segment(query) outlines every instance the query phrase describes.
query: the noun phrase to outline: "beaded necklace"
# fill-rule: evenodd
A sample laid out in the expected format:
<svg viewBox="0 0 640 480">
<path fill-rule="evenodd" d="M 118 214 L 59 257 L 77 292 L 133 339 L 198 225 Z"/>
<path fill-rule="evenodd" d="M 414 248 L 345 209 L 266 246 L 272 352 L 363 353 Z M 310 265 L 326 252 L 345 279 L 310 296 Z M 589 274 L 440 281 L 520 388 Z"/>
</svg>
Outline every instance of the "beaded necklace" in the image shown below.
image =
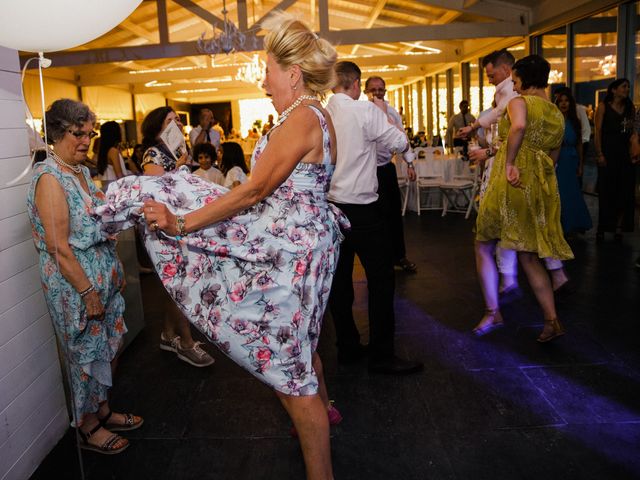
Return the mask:
<svg viewBox="0 0 640 480">
<path fill-rule="evenodd" d="M 296 99 L 291 105 L 280 114 L 277 124 L 281 124 L 287 117 L 291 112 L 301 104 L 303 100 L 311 100 L 316 101 L 318 100 L 316 96 L 308 95 L 302 95 Z"/>
<path fill-rule="evenodd" d="M 80 165 L 71 165 L 63 161 L 55 152 L 51 151 L 51 155 L 56 163 L 61 166 L 70 169 L 73 173 L 78 174 L 80 174 L 82 170 Z"/>
</svg>

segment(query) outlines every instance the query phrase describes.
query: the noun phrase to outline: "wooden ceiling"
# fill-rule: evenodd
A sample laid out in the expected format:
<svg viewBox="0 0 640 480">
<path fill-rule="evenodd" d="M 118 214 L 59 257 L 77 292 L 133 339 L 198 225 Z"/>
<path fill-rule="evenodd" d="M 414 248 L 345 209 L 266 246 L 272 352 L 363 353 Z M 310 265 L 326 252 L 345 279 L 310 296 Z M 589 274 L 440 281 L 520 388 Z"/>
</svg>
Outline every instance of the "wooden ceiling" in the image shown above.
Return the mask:
<svg viewBox="0 0 640 480">
<path fill-rule="evenodd" d="M 486 0 L 240 0 L 236 2 L 226 2 L 227 18 L 242 30 L 252 32 L 257 36 L 259 49 L 264 32 L 260 30 L 260 22 L 276 9 L 285 10 L 299 17 L 336 46 L 341 58 L 349 58 L 360 65 L 366 75 L 380 75 L 393 87 L 466 60 L 476 58 L 489 50 L 521 41 L 528 32 L 533 20 L 535 6 L 541 2 L 522 0 L 506 1 Z M 222 26 L 223 0 L 144 0 L 131 15 L 110 32 L 83 46 L 66 51 L 47 54 L 54 62 L 46 74 L 72 80 L 80 86 L 110 85 L 120 87 L 134 93 L 159 93 L 171 99 L 196 103 L 263 96 L 262 91 L 255 85 L 235 80 L 238 67 L 250 60 L 254 52 L 245 51 L 228 54 L 206 55 L 198 51 L 197 40 L 204 34 L 207 39 Z M 258 54 L 264 59 L 264 52 L 257 50 Z"/>
</svg>

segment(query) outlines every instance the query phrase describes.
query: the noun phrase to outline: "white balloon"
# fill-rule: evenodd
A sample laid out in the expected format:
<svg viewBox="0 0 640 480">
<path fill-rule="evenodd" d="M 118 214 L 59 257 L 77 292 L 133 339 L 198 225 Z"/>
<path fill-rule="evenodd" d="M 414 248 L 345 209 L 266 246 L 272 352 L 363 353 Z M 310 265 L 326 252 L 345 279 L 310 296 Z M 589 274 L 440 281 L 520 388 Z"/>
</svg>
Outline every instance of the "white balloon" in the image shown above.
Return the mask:
<svg viewBox="0 0 640 480">
<path fill-rule="evenodd" d="M 87 43 L 112 29 L 132 13 L 143 0 L 0 0 L 0 16 L 2 23 L 0 30 L 0 45 L 18 50 L 36 52 L 46 52 L 63 50 Z"/>
</svg>

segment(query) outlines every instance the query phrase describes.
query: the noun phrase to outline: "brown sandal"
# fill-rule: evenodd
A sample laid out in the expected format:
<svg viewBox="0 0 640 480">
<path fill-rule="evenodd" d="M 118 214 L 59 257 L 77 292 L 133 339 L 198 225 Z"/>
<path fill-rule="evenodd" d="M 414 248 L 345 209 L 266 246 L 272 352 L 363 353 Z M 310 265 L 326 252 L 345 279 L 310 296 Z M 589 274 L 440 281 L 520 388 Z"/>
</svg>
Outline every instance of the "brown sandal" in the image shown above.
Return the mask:
<svg viewBox="0 0 640 480">
<path fill-rule="evenodd" d="M 538 342 L 543 343 L 547 342 L 557 337 L 565 334 L 565 330 L 557 318 L 554 318 L 549 320 L 545 320 L 543 330 L 537 339 Z"/>
<path fill-rule="evenodd" d="M 111 418 L 113 412 L 110 410 L 106 416 L 102 418 L 99 418 L 99 421 L 102 426 L 107 429 L 114 432 L 129 431 L 134 430 L 142 426 L 145 420 L 141 417 L 136 416 L 130 413 L 126 413 L 120 414 L 125 417 L 125 424 L 112 423 L 108 423 L 109 418 Z"/>
<path fill-rule="evenodd" d="M 483 336 L 503 326 L 504 324 L 500 311 L 496 308 L 497 309 L 485 309 L 485 314 L 479 324 L 473 329 L 473 333 L 477 336 Z M 485 323 L 485 318 L 487 320 Z"/>
<path fill-rule="evenodd" d="M 84 433 L 81 429 L 77 429 L 83 442 L 79 446 L 83 449 L 88 450 L 107 455 L 113 455 L 123 452 L 129 445 L 129 441 L 117 434 L 113 434 L 101 445 L 94 445 L 89 443 L 90 438 L 104 426 L 99 422 L 94 428 L 87 433 Z M 126 443 L 119 447 L 115 445 L 124 440 Z"/>
</svg>

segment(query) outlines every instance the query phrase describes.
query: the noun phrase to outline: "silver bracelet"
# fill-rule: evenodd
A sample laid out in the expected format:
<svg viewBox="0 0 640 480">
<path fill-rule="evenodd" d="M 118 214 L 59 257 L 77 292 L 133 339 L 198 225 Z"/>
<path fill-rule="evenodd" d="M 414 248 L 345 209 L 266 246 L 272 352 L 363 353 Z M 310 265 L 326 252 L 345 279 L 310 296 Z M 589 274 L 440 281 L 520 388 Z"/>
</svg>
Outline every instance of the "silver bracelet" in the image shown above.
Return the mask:
<svg viewBox="0 0 640 480">
<path fill-rule="evenodd" d="M 79 293 L 79 294 L 82 299 L 84 298 L 90 293 L 94 291 L 95 291 L 95 289 L 93 285 L 90 285 L 88 288 L 80 292 Z"/>
</svg>

